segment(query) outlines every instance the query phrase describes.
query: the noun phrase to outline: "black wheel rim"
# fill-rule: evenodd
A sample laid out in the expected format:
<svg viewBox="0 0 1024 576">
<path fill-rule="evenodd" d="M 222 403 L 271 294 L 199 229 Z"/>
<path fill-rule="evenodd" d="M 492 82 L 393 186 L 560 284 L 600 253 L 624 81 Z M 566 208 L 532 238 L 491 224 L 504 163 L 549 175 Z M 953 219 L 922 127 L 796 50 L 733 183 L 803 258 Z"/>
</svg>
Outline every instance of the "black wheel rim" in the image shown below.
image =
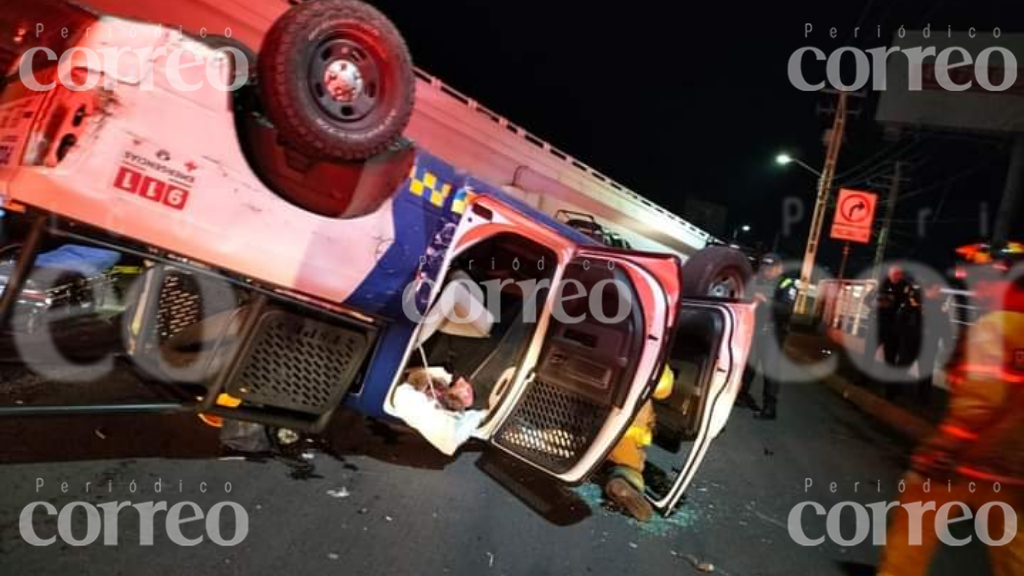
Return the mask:
<svg viewBox="0 0 1024 576">
<path fill-rule="evenodd" d="M 708 295 L 714 297 L 719 298 L 738 299 L 742 298 L 744 291 L 744 278 L 740 272 L 732 270 L 722 270 L 708 286 Z"/>
<path fill-rule="evenodd" d="M 347 38 L 334 38 L 322 42 L 314 53 L 309 66 L 309 84 L 312 97 L 327 117 L 342 124 L 360 123 L 377 110 L 383 94 L 381 67 L 374 52 L 358 42 Z"/>
</svg>

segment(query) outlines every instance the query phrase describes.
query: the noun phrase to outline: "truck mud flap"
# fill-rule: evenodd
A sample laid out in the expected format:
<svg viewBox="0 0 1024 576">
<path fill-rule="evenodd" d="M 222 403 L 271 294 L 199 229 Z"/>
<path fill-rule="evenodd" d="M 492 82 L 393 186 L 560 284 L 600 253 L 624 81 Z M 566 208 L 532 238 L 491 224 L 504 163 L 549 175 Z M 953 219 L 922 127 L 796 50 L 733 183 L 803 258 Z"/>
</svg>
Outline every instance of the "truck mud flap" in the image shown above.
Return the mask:
<svg viewBox="0 0 1024 576">
<path fill-rule="evenodd" d="M 268 308 L 257 319 L 255 336 L 241 349 L 226 391 L 246 404 L 288 410 L 319 418 L 337 406 L 352 384 L 369 350 L 369 341 L 366 334 L 348 327 L 335 325 L 276 308 Z"/>
<path fill-rule="evenodd" d="M 262 294 L 253 294 L 212 281 L 208 286 L 204 275 L 161 266 L 148 289 L 152 296 L 143 298 L 147 309 L 141 322 L 135 362 L 168 385 L 199 386 L 203 397 L 197 410 L 224 417 L 311 432 L 321 431 L 357 379 L 375 342 L 376 330 L 356 322 L 296 309 Z M 194 356 L 169 349 L 192 331 L 202 334 L 204 339 L 194 343 Z M 204 322 L 215 325 L 212 329 L 196 331 L 195 327 Z M 161 378 L 161 372 L 175 376 Z"/>
</svg>

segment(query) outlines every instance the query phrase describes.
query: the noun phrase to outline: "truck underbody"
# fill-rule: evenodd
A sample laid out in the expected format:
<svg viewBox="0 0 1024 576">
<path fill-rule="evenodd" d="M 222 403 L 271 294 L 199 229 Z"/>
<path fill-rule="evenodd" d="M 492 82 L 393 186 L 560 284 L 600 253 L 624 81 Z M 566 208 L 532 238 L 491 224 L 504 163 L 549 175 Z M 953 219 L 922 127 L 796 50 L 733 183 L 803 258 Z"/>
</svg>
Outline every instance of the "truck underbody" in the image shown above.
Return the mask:
<svg viewBox="0 0 1024 576">
<path fill-rule="evenodd" d="M 446 161 L 496 185 L 534 207 L 551 216 L 562 210 L 592 214 L 609 230 L 619 234 L 636 250 L 677 253 L 684 260 L 714 240 L 711 235 L 533 134 L 425 71 L 417 69 L 417 94 L 415 111 L 406 133 L 414 141 Z M 252 2 L 237 0 L 187 0 L 170 4 L 141 4 L 130 0 L 86 0 L 84 4 L 110 14 L 166 23 L 195 34 L 221 35 L 230 28 L 232 38 L 255 49 L 260 46 L 268 27 L 290 6 L 286 0 L 259 0 Z"/>
</svg>

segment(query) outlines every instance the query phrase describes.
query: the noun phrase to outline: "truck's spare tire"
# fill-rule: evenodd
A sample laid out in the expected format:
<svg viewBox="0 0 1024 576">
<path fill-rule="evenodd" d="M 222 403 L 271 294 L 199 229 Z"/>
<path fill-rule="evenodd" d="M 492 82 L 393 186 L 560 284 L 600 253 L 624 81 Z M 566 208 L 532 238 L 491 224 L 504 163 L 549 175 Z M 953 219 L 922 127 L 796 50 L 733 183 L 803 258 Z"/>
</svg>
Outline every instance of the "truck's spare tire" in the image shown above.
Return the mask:
<svg viewBox="0 0 1024 576">
<path fill-rule="evenodd" d="M 258 60 L 258 76 L 265 112 L 277 129 L 283 142 L 304 154 L 319 159 L 362 160 L 384 151 L 398 139 L 409 122 L 414 103 L 415 76 L 408 48 L 396 27 L 379 11 L 357 0 L 318 0 L 293 6 L 274 23 L 264 40 Z"/>
<path fill-rule="evenodd" d="M 739 251 L 725 246 L 711 246 L 701 250 L 689 258 L 685 263 L 682 271 L 683 277 L 683 295 L 687 297 L 708 297 L 738 300 L 743 300 L 749 297 L 749 285 L 753 274 L 751 264 L 745 255 Z"/>
</svg>

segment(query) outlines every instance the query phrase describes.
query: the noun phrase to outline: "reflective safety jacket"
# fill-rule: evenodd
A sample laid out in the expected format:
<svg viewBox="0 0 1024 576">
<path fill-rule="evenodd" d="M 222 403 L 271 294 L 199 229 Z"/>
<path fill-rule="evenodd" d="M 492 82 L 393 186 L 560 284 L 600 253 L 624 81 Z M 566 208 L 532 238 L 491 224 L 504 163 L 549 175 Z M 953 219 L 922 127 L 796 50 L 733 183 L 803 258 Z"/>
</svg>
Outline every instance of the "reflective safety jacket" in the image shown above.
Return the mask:
<svg viewBox="0 0 1024 576">
<path fill-rule="evenodd" d="M 948 369 L 951 393 L 947 412 L 936 434 L 924 444 L 914 457 L 915 468 L 927 475 L 941 469 L 974 479 L 1024 486 L 1024 305 L 1024 298 L 1011 290 L 1000 302 L 999 309 L 986 314 L 967 330 L 958 355 Z"/>
<path fill-rule="evenodd" d="M 758 304 L 756 313 L 757 330 L 766 331 L 777 329 L 784 330 L 788 327 L 798 293 L 796 281 L 792 278 L 780 277 L 772 283 L 760 278 L 754 287 L 755 293 L 762 293 L 768 302 Z"/>
</svg>

